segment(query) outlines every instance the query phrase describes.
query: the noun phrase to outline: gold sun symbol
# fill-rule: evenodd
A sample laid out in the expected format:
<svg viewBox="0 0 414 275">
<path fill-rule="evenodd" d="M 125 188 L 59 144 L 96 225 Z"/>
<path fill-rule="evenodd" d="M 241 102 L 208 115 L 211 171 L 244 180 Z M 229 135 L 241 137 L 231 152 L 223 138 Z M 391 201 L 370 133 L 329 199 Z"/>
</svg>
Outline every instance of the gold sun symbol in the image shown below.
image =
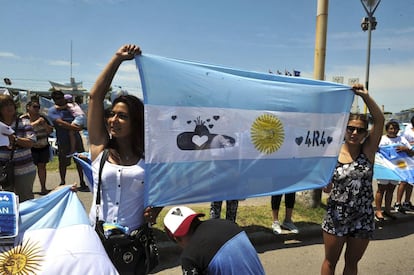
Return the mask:
<svg viewBox="0 0 414 275">
<path fill-rule="evenodd" d="M 407 168 L 407 163 L 403 160 L 401 160 L 397 162 L 396 165 L 398 168 L 403 169 Z"/>
<path fill-rule="evenodd" d="M 257 150 L 263 153 L 268 154 L 273 153 L 279 149 L 283 143 L 284 139 L 284 131 L 282 122 L 275 116 L 271 114 L 263 114 L 257 118 L 252 125 L 251 130 L 251 138 L 254 145 Z"/>
<path fill-rule="evenodd" d="M 0 252 L 0 274 L 14 275 L 37 274 L 40 268 L 40 264 L 43 260 L 42 250 L 38 245 L 28 240 L 26 242 L 13 247 L 1 247 Z"/>
</svg>

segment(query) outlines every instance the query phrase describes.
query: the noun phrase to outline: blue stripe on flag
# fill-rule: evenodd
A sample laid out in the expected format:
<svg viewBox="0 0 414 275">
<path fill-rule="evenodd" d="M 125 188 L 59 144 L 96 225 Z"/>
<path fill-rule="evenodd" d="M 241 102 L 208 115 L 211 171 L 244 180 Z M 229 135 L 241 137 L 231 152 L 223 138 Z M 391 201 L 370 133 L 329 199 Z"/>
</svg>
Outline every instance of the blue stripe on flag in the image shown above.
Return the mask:
<svg viewBox="0 0 414 275">
<path fill-rule="evenodd" d="M 151 188 L 147 183 L 146 188 L 147 195 L 145 205 L 155 205 L 160 206 L 234 199 L 244 199 L 250 197 L 268 196 L 324 187 L 330 180 L 337 158 L 327 158 L 290 159 L 274 160 L 248 160 L 231 160 L 227 161 L 170 163 L 147 164 L 145 173 L 151 175 L 150 180 L 156 183 Z"/>
<path fill-rule="evenodd" d="M 143 55 L 136 58 L 137 65 L 139 68 L 144 96 L 144 103 L 154 105 L 177 106 L 196 106 L 226 108 L 257 109 L 262 110 L 317 113 L 333 113 L 348 112 L 353 101 L 353 94 L 348 86 L 335 83 L 319 81 L 296 77 L 289 77 L 277 75 L 243 71 L 234 69 L 172 59 L 150 55 Z"/>
<path fill-rule="evenodd" d="M 85 212 L 85 209 L 80 201 L 69 187 L 64 187 L 59 190 L 50 193 L 46 196 L 36 199 L 26 201 L 20 204 L 20 211 L 21 224 L 19 228 L 20 231 L 32 230 L 42 228 L 56 228 L 79 224 L 90 224 L 89 220 Z M 66 206 L 70 204 L 70 211 L 67 211 Z"/>
</svg>

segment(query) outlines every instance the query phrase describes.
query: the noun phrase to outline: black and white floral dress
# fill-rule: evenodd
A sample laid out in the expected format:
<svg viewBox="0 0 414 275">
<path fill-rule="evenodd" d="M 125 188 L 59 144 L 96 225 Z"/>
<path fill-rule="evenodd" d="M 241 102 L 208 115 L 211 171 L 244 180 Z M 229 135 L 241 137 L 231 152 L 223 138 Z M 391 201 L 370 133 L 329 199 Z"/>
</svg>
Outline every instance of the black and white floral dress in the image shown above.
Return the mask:
<svg viewBox="0 0 414 275">
<path fill-rule="evenodd" d="M 332 180 L 333 186 L 327 205 L 327 212 L 322 224 L 322 229 L 326 232 L 338 236 L 347 236 L 368 239 L 372 239 L 375 227 L 374 218 L 374 212 L 372 204 L 373 200 L 372 178 L 373 176 L 373 165 L 363 153 L 360 153 L 356 160 L 351 163 L 345 164 L 338 162 L 336 166 Z"/>
</svg>

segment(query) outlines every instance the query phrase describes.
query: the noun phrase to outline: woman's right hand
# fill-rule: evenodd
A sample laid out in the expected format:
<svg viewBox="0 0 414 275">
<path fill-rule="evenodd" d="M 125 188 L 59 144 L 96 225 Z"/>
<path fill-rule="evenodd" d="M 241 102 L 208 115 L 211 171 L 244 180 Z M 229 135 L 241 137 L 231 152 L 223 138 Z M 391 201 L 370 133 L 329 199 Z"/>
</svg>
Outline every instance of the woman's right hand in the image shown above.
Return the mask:
<svg viewBox="0 0 414 275">
<path fill-rule="evenodd" d="M 118 49 L 118 50 L 116 53 L 116 55 L 122 57 L 123 60 L 129 60 L 133 59 L 136 55 L 141 55 L 141 50 L 139 47 L 139 46 L 131 44 L 127 44 Z"/>
</svg>

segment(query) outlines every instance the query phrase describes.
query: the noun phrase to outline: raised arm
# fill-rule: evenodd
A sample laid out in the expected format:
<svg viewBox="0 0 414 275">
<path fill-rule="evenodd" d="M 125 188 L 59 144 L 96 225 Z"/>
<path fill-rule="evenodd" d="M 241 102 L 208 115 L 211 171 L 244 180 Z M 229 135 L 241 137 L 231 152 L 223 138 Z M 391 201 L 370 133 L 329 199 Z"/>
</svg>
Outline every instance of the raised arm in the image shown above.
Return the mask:
<svg viewBox="0 0 414 275">
<path fill-rule="evenodd" d="M 371 115 L 373 120 L 373 124 L 370 130 L 367 138 L 364 143 L 363 149 L 365 154 L 371 159 L 373 160 L 379 144 L 383 131 L 385 118 L 380 108 L 369 94 L 367 90 L 361 84 L 353 85 L 353 90 L 355 94 L 361 97 L 365 103 Z"/>
<path fill-rule="evenodd" d="M 121 47 L 111 59 L 99 76 L 91 90 L 90 94 L 90 98 L 88 106 L 88 128 L 90 147 L 92 161 L 96 158 L 99 153 L 103 150 L 108 142 L 109 138 L 104 119 L 104 106 L 103 102 L 106 94 L 109 90 L 113 79 L 119 67 L 123 61 L 133 59 L 135 55 L 141 54 L 140 48 L 135 45 L 129 44 Z"/>
</svg>

